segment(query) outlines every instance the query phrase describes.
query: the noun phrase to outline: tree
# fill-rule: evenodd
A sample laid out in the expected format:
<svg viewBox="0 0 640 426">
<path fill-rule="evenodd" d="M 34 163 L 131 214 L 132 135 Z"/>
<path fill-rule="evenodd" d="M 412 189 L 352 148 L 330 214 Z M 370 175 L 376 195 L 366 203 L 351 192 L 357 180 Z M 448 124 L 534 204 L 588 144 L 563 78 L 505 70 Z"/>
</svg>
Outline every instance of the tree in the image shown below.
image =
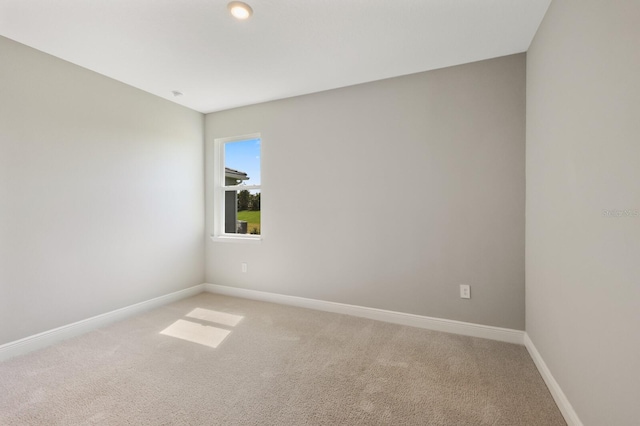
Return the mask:
<svg viewBox="0 0 640 426">
<path fill-rule="evenodd" d="M 237 210 L 240 211 L 249 210 L 250 201 L 251 199 L 251 195 L 248 190 L 242 190 L 238 192 L 237 203 Z"/>
<path fill-rule="evenodd" d="M 260 193 L 255 194 L 251 195 L 250 206 L 250 210 L 255 211 L 260 211 Z"/>
</svg>

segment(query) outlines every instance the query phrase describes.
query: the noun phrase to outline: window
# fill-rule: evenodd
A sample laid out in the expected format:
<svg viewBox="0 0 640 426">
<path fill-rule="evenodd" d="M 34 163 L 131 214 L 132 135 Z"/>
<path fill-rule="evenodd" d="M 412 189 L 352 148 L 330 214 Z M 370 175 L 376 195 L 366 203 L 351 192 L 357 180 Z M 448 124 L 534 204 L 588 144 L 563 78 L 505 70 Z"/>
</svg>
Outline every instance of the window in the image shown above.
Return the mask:
<svg viewBox="0 0 640 426">
<path fill-rule="evenodd" d="M 261 170 L 260 166 L 261 148 L 261 139 L 259 134 L 238 137 L 218 139 L 214 141 L 215 166 L 214 171 L 214 239 L 225 240 L 233 239 L 237 240 L 260 241 L 262 233 L 261 212 Z"/>
</svg>

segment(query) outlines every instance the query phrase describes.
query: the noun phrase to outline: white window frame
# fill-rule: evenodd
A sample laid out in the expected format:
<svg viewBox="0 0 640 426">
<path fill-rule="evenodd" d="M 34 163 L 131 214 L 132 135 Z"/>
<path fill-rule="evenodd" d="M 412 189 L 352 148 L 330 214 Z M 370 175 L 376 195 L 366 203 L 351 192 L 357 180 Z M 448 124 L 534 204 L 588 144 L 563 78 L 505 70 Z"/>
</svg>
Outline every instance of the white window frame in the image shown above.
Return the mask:
<svg viewBox="0 0 640 426">
<path fill-rule="evenodd" d="M 239 191 L 242 190 L 260 190 L 262 199 L 262 185 L 241 185 L 225 186 L 225 147 L 226 143 L 239 142 L 252 139 L 260 139 L 261 143 L 260 150 L 260 170 L 262 175 L 262 138 L 260 133 L 254 133 L 245 135 L 221 138 L 214 139 L 214 165 L 213 182 L 214 186 L 213 193 L 213 224 L 214 228 L 211 237 L 213 241 L 226 242 L 243 242 L 256 243 L 262 241 L 263 235 L 262 216 L 261 219 L 260 234 L 247 234 L 225 233 L 225 192 L 231 190 Z"/>
</svg>

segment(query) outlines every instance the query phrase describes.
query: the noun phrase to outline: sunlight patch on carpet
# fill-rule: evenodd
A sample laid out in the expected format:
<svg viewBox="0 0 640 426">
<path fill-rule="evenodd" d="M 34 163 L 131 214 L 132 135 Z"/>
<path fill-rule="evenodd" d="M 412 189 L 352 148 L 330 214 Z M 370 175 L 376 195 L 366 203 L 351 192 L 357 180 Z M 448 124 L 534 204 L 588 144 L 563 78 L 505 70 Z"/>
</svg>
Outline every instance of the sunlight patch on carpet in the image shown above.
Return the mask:
<svg viewBox="0 0 640 426">
<path fill-rule="evenodd" d="M 243 316 L 226 313 L 207 309 L 200 308 L 196 308 L 186 315 L 188 317 L 229 326 L 235 326 L 244 318 Z"/>
<path fill-rule="evenodd" d="M 217 348 L 220 343 L 231 333 L 231 331 L 179 319 L 161 332 L 159 333 L 161 334 L 173 337 L 214 348 Z"/>
</svg>

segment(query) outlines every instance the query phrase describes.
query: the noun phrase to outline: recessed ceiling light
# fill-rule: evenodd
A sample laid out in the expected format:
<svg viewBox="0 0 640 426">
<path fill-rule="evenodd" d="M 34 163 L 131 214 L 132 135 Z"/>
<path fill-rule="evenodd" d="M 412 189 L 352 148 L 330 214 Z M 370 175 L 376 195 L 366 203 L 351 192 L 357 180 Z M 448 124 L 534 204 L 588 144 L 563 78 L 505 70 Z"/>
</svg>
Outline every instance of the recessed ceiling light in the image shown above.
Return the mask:
<svg viewBox="0 0 640 426">
<path fill-rule="evenodd" d="M 243 2 L 239 1 L 233 1 L 228 4 L 228 8 L 231 14 L 236 18 L 242 20 L 249 18 L 253 12 L 252 8 L 247 4 Z"/>
</svg>

